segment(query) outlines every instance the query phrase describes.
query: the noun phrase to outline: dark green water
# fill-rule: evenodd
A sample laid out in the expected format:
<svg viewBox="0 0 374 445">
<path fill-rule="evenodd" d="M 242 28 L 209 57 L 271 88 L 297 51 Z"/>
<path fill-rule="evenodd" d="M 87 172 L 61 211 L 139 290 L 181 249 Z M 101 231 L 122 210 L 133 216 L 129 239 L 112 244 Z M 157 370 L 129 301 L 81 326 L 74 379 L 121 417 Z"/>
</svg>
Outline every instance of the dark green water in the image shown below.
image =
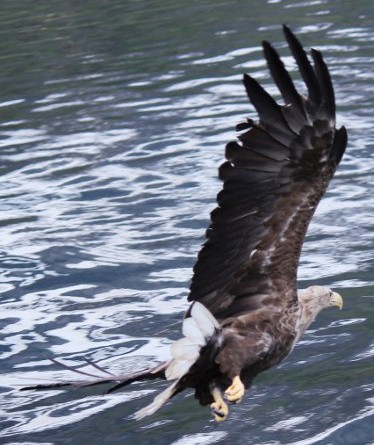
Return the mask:
<svg viewBox="0 0 374 445">
<path fill-rule="evenodd" d="M 203 1 L 46 1 L 2 0 L 0 7 L 0 145 L 0 236 L 0 444 L 106 444 L 203 445 L 207 444 L 286 445 L 374 445 L 373 210 L 373 1 Z M 250 72 L 277 95 L 269 79 L 259 46 L 263 38 L 275 43 L 290 68 L 296 70 L 284 46 L 280 25 L 287 22 L 307 47 L 313 45 L 323 51 L 331 69 L 336 91 L 339 124 L 348 126 L 350 141 L 346 156 L 310 227 L 299 271 L 300 288 L 317 282 L 338 289 L 345 299 L 344 311 L 324 311 L 285 363 L 261 376 L 243 402 L 233 408 L 226 424 L 214 424 L 207 409 L 200 408 L 189 394 L 182 395 L 154 416 L 135 423 L 130 415 L 149 402 L 160 385 L 142 383 L 105 397 L 99 389 L 29 393 L 19 392 L 17 388 L 31 382 L 70 378 L 69 373 L 48 362 L 47 356 L 56 356 L 73 366 L 87 357 L 115 372 L 124 372 L 166 359 L 170 342 L 178 337 L 192 267 L 220 186 L 216 178 L 217 166 L 222 162 L 225 143 L 235 138 L 234 125 L 253 113 L 241 85 L 242 72 Z"/>
</svg>

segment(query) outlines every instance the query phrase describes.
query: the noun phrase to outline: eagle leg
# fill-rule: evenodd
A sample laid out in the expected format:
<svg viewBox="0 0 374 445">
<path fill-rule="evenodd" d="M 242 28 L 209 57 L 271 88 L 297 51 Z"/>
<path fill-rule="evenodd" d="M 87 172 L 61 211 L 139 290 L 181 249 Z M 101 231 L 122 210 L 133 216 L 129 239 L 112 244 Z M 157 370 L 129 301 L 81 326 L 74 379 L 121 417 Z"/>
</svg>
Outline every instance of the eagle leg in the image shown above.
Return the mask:
<svg viewBox="0 0 374 445">
<path fill-rule="evenodd" d="M 243 397 L 245 392 L 245 388 L 244 385 L 241 380 L 239 375 L 237 375 L 233 378 L 231 386 L 228 387 L 224 393 L 225 398 L 230 402 L 235 403 L 239 403 Z"/>
<path fill-rule="evenodd" d="M 221 391 L 217 386 L 213 386 L 211 390 L 211 394 L 214 400 L 214 402 L 210 405 L 211 411 L 214 416 L 214 420 L 218 422 L 220 422 L 226 420 L 229 410 L 227 405 L 224 400 L 223 400 Z"/>
</svg>

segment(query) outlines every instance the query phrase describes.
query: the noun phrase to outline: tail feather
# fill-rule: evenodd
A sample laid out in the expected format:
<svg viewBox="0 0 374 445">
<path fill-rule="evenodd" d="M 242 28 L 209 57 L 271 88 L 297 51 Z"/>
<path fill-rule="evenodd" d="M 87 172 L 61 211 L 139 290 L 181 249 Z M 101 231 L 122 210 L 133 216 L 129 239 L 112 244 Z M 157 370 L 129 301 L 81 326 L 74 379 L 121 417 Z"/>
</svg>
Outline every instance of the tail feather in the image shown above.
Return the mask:
<svg viewBox="0 0 374 445">
<path fill-rule="evenodd" d="M 182 359 L 189 360 L 195 358 L 198 354 L 200 350 L 200 346 L 193 343 L 187 338 L 182 338 L 172 344 L 170 350 L 171 350 L 171 354 L 174 358 L 178 359 Z"/>
<path fill-rule="evenodd" d="M 141 409 L 134 414 L 134 419 L 139 420 L 153 414 L 163 406 L 178 390 L 178 385 L 180 380 L 177 380 L 171 385 L 162 392 L 157 395 L 153 400 L 152 403 Z"/>
<path fill-rule="evenodd" d="M 199 359 L 201 349 L 208 344 L 211 339 L 220 331 L 220 326 L 218 322 L 206 307 L 198 302 L 194 302 L 190 307 L 183 322 L 182 331 L 185 337 L 176 341 L 171 347 L 172 360 L 167 365 L 165 369 L 165 375 L 167 380 L 175 380 L 175 382 L 162 392 L 155 397 L 151 404 L 150 404 L 133 415 L 138 420 L 155 413 L 159 409 L 172 397 L 177 393 L 184 389 L 183 377 L 187 374 Z"/>
<path fill-rule="evenodd" d="M 192 318 L 186 318 L 183 323 L 182 330 L 183 335 L 189 340 L 190 340 L 192 344 L 197 344 L 195 345 L 203 346 L 205 343 L 205 338 L 194 318 L 190 317 Z"/>
<path fill-rule="evenodd" d="M 199 358 L 201 348 L 205 346 L 214 335 L 220 328 L 219 323 L 205 306 L 198 302 L 194 302 L 189 309 L 183 322 L 182 331 L 185 337 L 175 342 L 171 347 L 171 353 L 173 358 L 166 368 L 165 373 L 167 380 L 179 379 L 186 374 Z"/>
<path fill-rule="evenodd" d="M 207 340 L 213 335 L 215 331 L 220 329 L 219 323 L 210 311 L 202 304 L 198 302 L 194 302 L 191 306 L 189 312 L 191 316 L 195 321 L 200 331 Z"/>
</svg>

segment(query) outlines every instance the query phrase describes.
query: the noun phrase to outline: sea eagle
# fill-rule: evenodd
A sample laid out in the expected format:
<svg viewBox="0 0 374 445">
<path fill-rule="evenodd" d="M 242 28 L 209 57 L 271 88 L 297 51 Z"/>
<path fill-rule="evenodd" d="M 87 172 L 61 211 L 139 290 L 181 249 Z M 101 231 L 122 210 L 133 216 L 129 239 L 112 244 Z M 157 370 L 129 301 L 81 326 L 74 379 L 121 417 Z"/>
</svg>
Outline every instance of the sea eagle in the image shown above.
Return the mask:
<svg viewBox="0 0 374 445">
<path fill-rule="evenodd" d="M 26 388 L 42 389 L 69 386 L 85 386 L 108 382 L 116 382 L 111 391 L 140 380 L 163 379 L 172 382 L 165 390 L 156 396 L 152 403 L 136 413 L 135 417 L 139 419 L 152 414 L 172 397 L 187 388 L 194 388 L 196 397 L 202 405 L 209 405 L 216 421 L 225 420 L 228 414 L 228 402 L 235 403 L 239 402 L 257 374 L 278 364 L 289 355 L 297 342 L 321 310 L 333 306 L 342 307 L 342 297 L 325 286 L 312 286 L 304 290 L 297 290 L 297 270 L 301 249 L 309 222 L 343 155 L 347 142 L 346 128 L 335 129 L 335 99 L 329 72 L 319 51 L 311 49 L 312 65 L 300 43 L 288 27 L 283 26 L 284 34 L 307 89 L 307 98 L 298 93 L 291 78 L 278 54 L 268 42 L 263 42 L 263 50 L 271 75 L 286 104 L 280 105 L 249 75 L 245 74 L 243 80 L 246 91 L 259 116 L 258 123 L 249 119 L 237 126 L 239 142 L 229 142 L 226 147 L 226 160 L 219 169 L 219 176 L 224 185 L 217 197 L 218 206 L 211 214 L 211 222 L 206 234 L 207 239 L 198 256 L 188 298 L 191 303 L 182 325 L 183 337 L 171 345 L 171 360 L 158 366 L 128 375 L 114 376 L 93 362 L 88 363 L 105 374 L 87 382 L 60 382 Z"/>
</svg>

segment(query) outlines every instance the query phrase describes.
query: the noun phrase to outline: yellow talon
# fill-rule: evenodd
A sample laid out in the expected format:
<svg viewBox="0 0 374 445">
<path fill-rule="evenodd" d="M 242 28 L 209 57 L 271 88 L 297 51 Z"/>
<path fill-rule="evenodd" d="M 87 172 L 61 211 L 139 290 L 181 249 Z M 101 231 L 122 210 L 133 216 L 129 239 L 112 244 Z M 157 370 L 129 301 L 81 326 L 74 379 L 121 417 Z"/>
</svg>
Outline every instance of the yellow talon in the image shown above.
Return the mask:
<svg viewBox="0 0 374 445">
<path fill-rule="evenodd" d="M 224 394 L 225 398 L 229 401 L 233 403 L 239 403 L 243 397 L 245 392 L 245 388 L 239 376 L 235 376 L 233 379 L 232 384 L 231 386 L 227 388 Z"/>
<path fill-rule="evenodd" d="M 214 401 L 210 406 L 212 412 L 214 416 L 214 420 L 218 422 L 220 422 L 226 420 L 229 410 L 227 405 L 223 399 L 222 396 L 221 391 L 216 387 L 215 386 L 211 392 L 211 393 L 213 397 Z"/>
</svg>

